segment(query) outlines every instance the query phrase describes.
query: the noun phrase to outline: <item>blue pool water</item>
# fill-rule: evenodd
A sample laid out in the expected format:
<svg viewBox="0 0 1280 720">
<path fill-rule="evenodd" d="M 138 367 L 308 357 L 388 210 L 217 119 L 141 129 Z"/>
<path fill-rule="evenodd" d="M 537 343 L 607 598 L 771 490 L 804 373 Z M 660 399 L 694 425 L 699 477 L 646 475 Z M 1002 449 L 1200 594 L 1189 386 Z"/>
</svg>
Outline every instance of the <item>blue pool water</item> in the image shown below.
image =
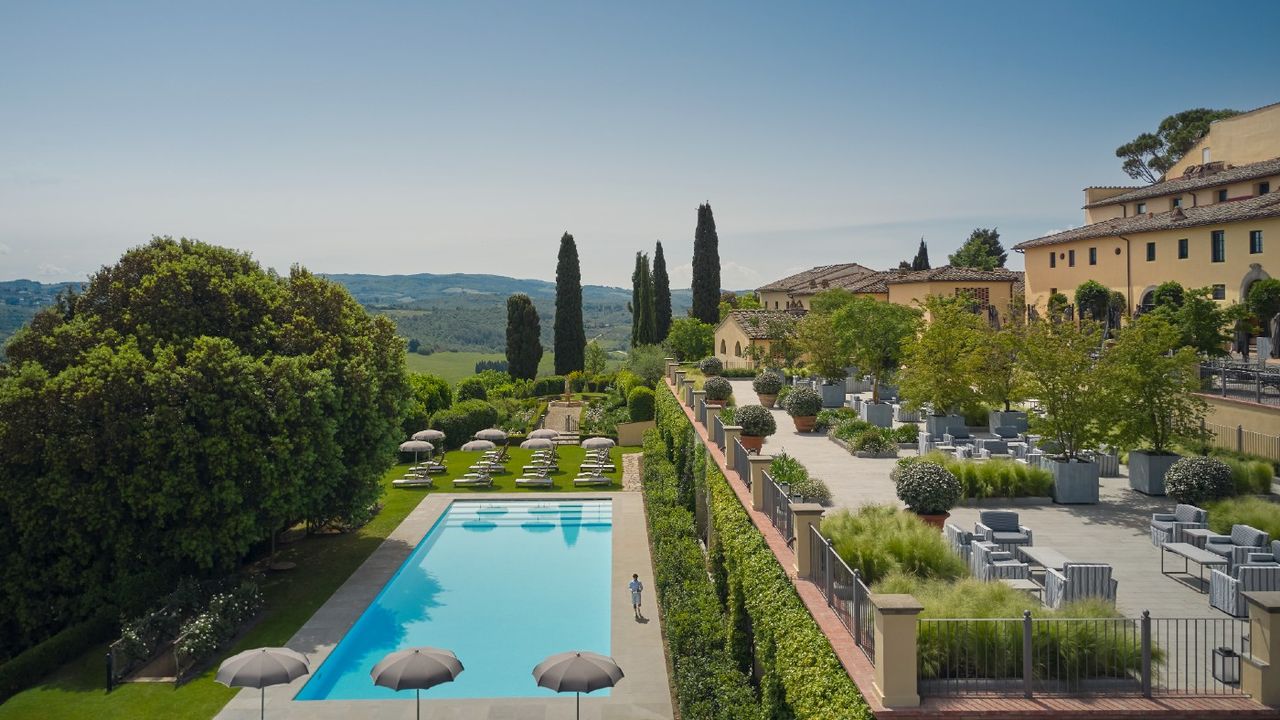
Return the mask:
<svg viewBox="0 0 1280 720">
<path fill-rule="evenodd" d="M 298 694 L 297 700 L 412 699 L 413 692 L 398 693 L 373 685 L 369 671 L 387 652 L 415 646 L 433 646 L 453 650 L 466 668 L 457 679 L 424 692 L 424 698 L 518 697 L 555 695 L 535 685 L 530 671 L 547 655 L 570 650 L 585 650 L 610 655 L 612 508 L 611 501 L 581 501 L 454 501 Z"/>
</svg>

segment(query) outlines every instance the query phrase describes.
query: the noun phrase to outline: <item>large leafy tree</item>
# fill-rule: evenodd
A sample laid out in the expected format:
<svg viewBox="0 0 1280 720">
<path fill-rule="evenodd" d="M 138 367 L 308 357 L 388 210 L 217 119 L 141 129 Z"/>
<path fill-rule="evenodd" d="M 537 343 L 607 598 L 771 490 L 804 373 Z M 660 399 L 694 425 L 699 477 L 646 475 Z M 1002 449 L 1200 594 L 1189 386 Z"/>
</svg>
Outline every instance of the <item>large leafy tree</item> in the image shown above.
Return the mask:
<svg viewBox="0 0 1280 720">
<path fill-rule="evenodd" d="M 1025 399 L 1025 385 L 1017 370 L 1018 359 L 1024 342 L 1026 325 L 1014 322 L 998 329 L 984 323 L 981 328 L 978 344 L 970 359 L 971 363 L 970 374 L 979 397 L 986 402 L 1002 406 L 1005 411 L 1009 411 L 1013 403 Z M 1011 312 L 1010 317 L 1017 317 Z"/>
<path fill-rule="evenodd" d="M 714 326 L 700 321 L 694 318 L 680 318 L 673 321 L 664 345 L 677 359 L 682 361 L 699 360 L 713 354 L 714 348 Z"/>
<path fill-rule="evenodd" d="M 566 232 L 561 239 L 556 274 L 556 304 L 553 325 L 555 360 L 555 374 L 562 375 L 583 370 L 586 339 L 583 325 L 582 292 L 579 258 L 573 236 Z"/>
<path fill-rule="evenodd" d="M 1280 280 L 1272 278 L 1255 281 L 1248 291 L 1246 301 L 1248 310 L 1255 320 L 1263 336 L 1270 334 L 1270 319 L 1280 312 Z"/>
<path fill-rule="evenodd" d="M 672 323 L 672 309 L 670 283 L 663 250 L 661 242 L 657 242 L 653 258 L 652 276 L 655 341 L 660 343 L 666 339 Z"/>
<path fill-rule="evenodd" d="M 1089 279 L 1077 286 L 1074 294 L 1076 306 L 1081 318 L 1087 317 L 1095 321 L 1104 322 L 1111 303 L 1111 293 L 1108 288 L 1095 280 Z"/>
<path fill-rule="evenodd" d="M 975 228 L 962 246 L 953 254 L 949 256 L 949 262 L 953 267 L 971 268 L 983 270 L 991 270 L 1004 267 L 1007 259 L 1007 254 L 999 240 L 1000 235 L 996 228 Z"/>
<path fill-rule="evenodd" d="M 234 569 L 252 548 L 291 523 L 361 522 L 380 491 L 379 480 L 393 459 L 407 405 L 404 344 L 387 318 L 369 315 L 342 287 L 295 266 L 286 279 L 262 269 L 248 255 L 192 241 L 157 238 L 95 274 L 81 294 L 41 313 L 13 339 L 0 372 L 0 536 L 0 642 L 17 649 L 105 606 L 131 611 L 169 589 L 180 574 L 218 574 Z"/>
<path fill-rule="evenodd" d="M 1220 357 L 1226 355 L 1234 324 L 1247 316 L 1248 312 L 1243 305 L 1237 304 L 1225 306 L 1212 299 L 1212 287 L 1184 289 L 1182 303 L 1177 306 L 1166 304 L 1157 305 L 1153 313 L 1162 315 L 1181 332 L 1182 338 L 1181 344 L 1193 348 L 1197 353 L 1209 357 Z"/>
<path fill-rule="evenodd" d="M 1091 321 L 1084 321 L 1078 326 L 1073 323 L 1036 323 L 1029 325 L 1018 361 L 1019 371 L 1029 396 L 1037 399 L 1045 413 L 1043 417 L 1032 417 L 1033 428 L 1053 443 L 1065 459 L 1076 459 L 1082 450 L 1094 447 L 1105 435 L 1102 423 L 1109 389 L 1104 383 L 1094 358 L 1101 341 L 1101 326 Z"/>
<path fill-rule="evenodd" d="M 902 362 L 904 344 L 917 333 L 921 315 L 918 309 L 855 295 L 833 313 L 835 333 L 833 340 L 848 349 L 850 358 L 860 370 L 871 375 L 873 380 L 872 399 L 879 403 L 879 386 Z"/>
<path fill-rule="evenodd" d="M 1168 170 L 1176 164 L 1197 141 L 1207 133 L 1211 122 L 1239 114 L 1237 110 L 1197 108 L 1180 112 L 1162 120 L 1155 133 L 1144 132 L 1132 140 L 1119 146 L 1114 153 L 1123 160 L 1123 170 L 1132 178 L 1149 183 L 1158 182 Z"/>
<path fill-rule="evenodd" d="M 831 314 L 811 312 L 799 321 L 796 328 L 797 342 L 807 358 L 810 369 L 823 378 L 829 380 L 843 379 L 851 362 L 848 344 L 833 342 L 836 333 L 834 319 Z"/>
<path fill-rule="evenodd" d="M 919 334 L 907 340 L 899 383 L 900 392 L 911 408 L 919 409 L 927 404 L 939 415 L 962 409 L 973 404 L 976 398 L 973 356 L 981 344 L 983 320 L 971 311 L 967 298 L 930 295 L 923 304 L 931 319 Z"/>
<path fill-rule="evenodd" d="M 506 356 L 508 365 L 507 370 L 512 378 L 532 380 L 536 378 L 543 351 L 540 339 L 541 329 L 538 313 L 531 299 L 522 292 L 510 296 L 507 301 Z"/>
<path fill-rule="evenodd" d="M 409 408 L 406 412 L 402 427 L 404 436 L 428 428 L 430 416 L 436 412 L 450 407 L 452 403 L 452 389 L 449 382 L 438 375 L 423 373 L 408 373 L 409 399 Z"/>
<path fill-rule="evenodd" d="M 1195 350 L 1181 344 L 1182 332 L 1163 314 L 1155 313 L 1140 317 L 1119 333 L 1115 342 L 1104 354 L 1101 364 L 1108 410 L 1105 415 L 1111 441 L 1118 447 L 1129 449 L 1148 449 L 1155 453 L 1168 452 L 1177 440 L 1197 439 L 1201 431 L 1200 423 L 1207 409 L 1206 403 L 1195 394 L 1199 390 L 1198 361 Z"/>
<path fill-rule="evenodd" d="M 692 264 L 692 302 L 691 315 L 703 322 L 714 324 L 719 321 L 720 277 L 720 262 L 718 250 L 718 237 L 712 210 L 709 204 L 702 204 L 698 209 Z"/>
</svg>

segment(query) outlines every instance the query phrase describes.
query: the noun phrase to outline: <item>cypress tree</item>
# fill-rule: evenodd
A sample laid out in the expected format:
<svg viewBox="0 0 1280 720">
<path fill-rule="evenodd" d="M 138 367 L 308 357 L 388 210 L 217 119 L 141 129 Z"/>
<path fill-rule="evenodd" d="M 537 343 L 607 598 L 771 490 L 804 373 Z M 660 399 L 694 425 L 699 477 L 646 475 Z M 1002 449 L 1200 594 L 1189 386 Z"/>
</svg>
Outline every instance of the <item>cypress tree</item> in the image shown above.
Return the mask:
<svg viewBox="0 0 1280 720">
<path fill-rule="evenodd" d="M 653 273 L 654 340 L 656 344 L 664 341 L 668 335 L 672 319 L 672 307 L 669 280 L 662 245 L 659 240 L 656 245 L 653 261 Z"/>
<path fill-rule="evenodd" d="M 631 312 L 632 316 L 631 333 L 630 340 L 633 347 L 636 345 L 640 330 L 640 314 L 639 309 L 642 303 L 640 287 L 641 277 L 641 252 L 636 252 L 632 278 L 633 287 L 632 290 L 632 298 L 628 308 Z"/>
<path fill-rule="evenodd" d="M 561 238 L 556 275 L 556 308 L 553 328 L 555 357 L 555 373 L 561 376 L 584 368 L 585 334 L 583 326 L 581 277 L 578 254 L 573 236 L 566 232 Z"/>
<path fill-rule="evenodd" d="M 911 264 L 911 270 L 929 270 L 931 268 L 928 256 L 927 246 L 922 236 L 917 253 Z"/>
<path fill-rule="evenodd" d="M 711 207 L 708 203 L 699 206 L 697 224 L 695 232 L 692 266 L 692 316 L 703 322 L 714 325 L 719 323 L 720 277 L 720 262 L 718 252 L 718 239 Z"/>
<path fill-rule="evenodd" d="M 633 272 L 633 288 L 632 311 L 633 317 L 631 342 L 632 346 L 655 344 L 654 300 L 652 279 L 647 255 L 637 252 L 635 268 Z"/>
<path fill-rule="evenodd" d="M 522 293 L 510 295 L 507 302 L 506 355 L 508 367 L 507 371 L 514 378 L 531 380 L 535 378 L 543 352 L 540 340 L 540 321 L 536 308 L 528 296 Z"/>
</svg>

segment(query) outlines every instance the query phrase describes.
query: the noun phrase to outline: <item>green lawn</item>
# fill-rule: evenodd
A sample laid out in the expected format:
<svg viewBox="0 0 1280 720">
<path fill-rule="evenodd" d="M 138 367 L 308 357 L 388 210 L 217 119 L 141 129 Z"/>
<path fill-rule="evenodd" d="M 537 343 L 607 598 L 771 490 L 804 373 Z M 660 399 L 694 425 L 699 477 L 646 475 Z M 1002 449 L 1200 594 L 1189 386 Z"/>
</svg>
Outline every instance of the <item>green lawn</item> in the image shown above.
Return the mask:
<svg viewBox="0 0 1280 720">
<path fill-rule="evenodd" d="M 505 361 L 505 355 L 501 353 L 461 352 L 438 352 L 430 355 L 422 355 L 415 353 L 407 353 L 407 367 L 409 371 L 435 374 L 443 377 L 451 383 L 455 383 L 474 374 L 475 364 L 481 361 Z M 538 371 L 540 376 L 554 374 L 554 353 L 544 352 Z"/>
<path fill-rule="evenodd" d="M 292 572 L 268 575 L 262 585 L 267 606 L 262 621 L 223 656 L 249 648 L 283 645 L 417 505 L 430 490 L 393 488 L 390 481 L 403 475 L 408 465 L 397 465 L 384 476 L 383 510 L 368 524 L 355 533 L 309 537 L 280 549 L 278 559 L 298 563 Z M 236 692 L 213 681 L 216 662 L 205 672 L 176 689 L 172 684 L 126 684 L 107 694 L 104 689 L 104 661 L 106 645 L 96 647 L 54 673 L 42 684 L 15 696 L 0 706 L 0 720 L 34 720 L 48 718 L 90 718 L 97 720 L 152 718 L 207 720 L 213 717 Z M 516 472 L 496 476 L 494 490 L 468 489 L 460 492 L 479 494 L 503 491 L 529 491 L 513 483 L 532 451 L 515 448 L 508 466 Z M 585 451 L 578 447 L 561 448 L 561 470 L 551 491 L 584 490 L 571 485 Z M 449 473 L 435 477 L 438 489 L 451 490 L 449 479 L 465 472 L 480 453 L 449 452 L 447 460 Z M 638 448 L 613 449 L 612 454 L 619 470 L 609 476 L 621 480 L 621 455 Z"/>
</svg>

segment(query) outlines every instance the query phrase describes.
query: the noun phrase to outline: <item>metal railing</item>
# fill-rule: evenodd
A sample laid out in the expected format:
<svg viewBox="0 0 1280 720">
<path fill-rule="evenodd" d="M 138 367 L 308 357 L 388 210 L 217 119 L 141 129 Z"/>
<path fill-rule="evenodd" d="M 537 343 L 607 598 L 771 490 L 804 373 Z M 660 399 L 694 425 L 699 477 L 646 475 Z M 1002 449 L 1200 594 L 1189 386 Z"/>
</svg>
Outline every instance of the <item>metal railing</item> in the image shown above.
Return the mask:
<svg viewBox="0 0 1280 720">
<path fill-rule="evenodd" d="M 751 487 L 751 474 L 748 450 L 742 444 L 739 439 L 735 438 L 733 445 L 734 468 L 740 478 L 749 491 Z"/>
<path fill-rule="evenodd" d="M 1246 653 L 1247 622 L 1228 618 L 1151 618 L 1146 611 L 1140 618 L 1033 618 L 1028 610 L 1021 619 L 923 619 L 918 621 L 918 655 L 919 691 L 922 696 L 1144 696 L 1203 696 L 1239 694 L 1240 657 Z"/>
<path fill-rule="evenodd" d="M 695 417 L 699 423 L 706 427 L 707 427 L 707 405 L 705 397 L 699 397 L 696 402 Z"/>
<path fill-rule="evenodd" d="M 725 437 L 724 424 L 718 413 L 712 416 L 712 432 L 713 440 L 718 448 L 723 452 L 726 450 L 726 442 Z"/>
<path fill-rule="evenodd" d="M 1280 405 L 1280 368 L 1262 367 L 1237 361 L 1215 361 L 1200 363 L 1200 375 L 1203 391 L 1223 397 L 1271 405 Z"/>
<path fill-rule="evenodd" d="M 1238 425 L 1234 427 L 1202 422 L 1205 438 L 1209 444 L 1217 447 L 1267 458 L 1273 460 L 1280 460 L 1280 437 L 1249 431 Z"/>
<path fill-rule="evenodd" d="M 869 661 L 875 665 L 874 611 L 869 598 L 870 592 L 857 573 L 849 567 L 815 526 L 810 526 L 811 579 Z"/>
<path fill-rule="evenodd" d="M 794 540 L 794 517 L 791 510 L 791 500 L 788 491 L 771 478 L 767 471 L 762 474 L 764 485 L 764 511 L 773 525 L 780 533 L 789 546 Z"/>
</svg>

